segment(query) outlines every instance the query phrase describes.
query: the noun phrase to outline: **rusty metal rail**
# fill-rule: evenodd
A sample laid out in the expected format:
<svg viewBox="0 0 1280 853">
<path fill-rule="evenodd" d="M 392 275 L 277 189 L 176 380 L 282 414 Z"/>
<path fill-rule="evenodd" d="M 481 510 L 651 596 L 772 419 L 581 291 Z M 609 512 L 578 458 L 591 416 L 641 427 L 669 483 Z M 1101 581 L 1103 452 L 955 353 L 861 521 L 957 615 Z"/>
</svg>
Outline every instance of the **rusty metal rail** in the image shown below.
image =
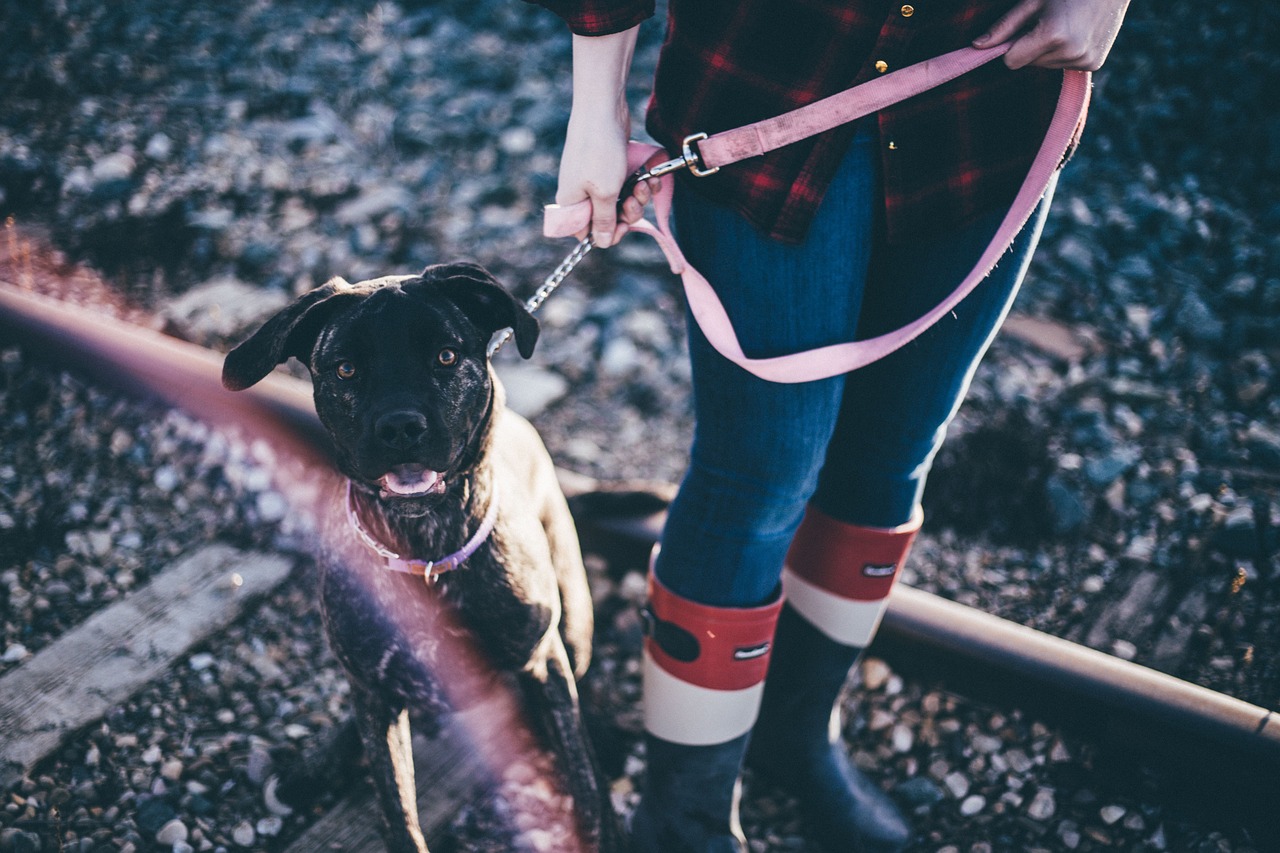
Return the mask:
<svg viewBox="0 0 1280 853">
<path fill-rule="evenodd" d="M 1166 794 L 1188 809 L 1204 808 L 1220 817 L 1229 815 L 1268 834 L 1280 832 L 1280 714 L 905 586 L 898 586 L 873 649 L 904 675 L 933 682 L 975 701 L 1020 710 L 1093 740 L 1112 758 L 1136 759 L 1157 768 Z M 271 440 L 287 442 L 294 451 L 319 460 L 328 458 L 327 444 L 315 418 L 307 383 L 277 375 L 246 392 L 233 394 L 220 388 L 220 356 L 201 348 L 0 284 L 0 342 L 19 342 L 35 355 L 84 371 L 101 382 L 154 396 L 216 422 L 264 423 Z M 661 513 L 642 520 L 619 520 L 612 530 L 583 531 L 642 542 L 657 536 Z"/>
</svg>

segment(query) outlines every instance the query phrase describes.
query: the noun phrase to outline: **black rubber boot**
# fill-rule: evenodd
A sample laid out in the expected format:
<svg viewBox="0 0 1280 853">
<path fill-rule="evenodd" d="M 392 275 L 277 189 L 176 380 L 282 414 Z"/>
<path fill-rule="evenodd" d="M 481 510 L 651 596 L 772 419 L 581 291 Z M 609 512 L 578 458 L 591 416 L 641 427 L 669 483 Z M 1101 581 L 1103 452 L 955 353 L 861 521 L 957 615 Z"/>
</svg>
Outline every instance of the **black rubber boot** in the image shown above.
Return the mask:
<svg viewBox="0 0 1280 853">
<path fill-rule="evenodd" d="M 665 741 L 652 735 L 646 735 L 647 763 L 645 792 L 632 818 L 632 853 L 746 853 L 745 842 L 738 819 L 738 781 L 749 734 L 723 744 L 708 746 L 688 746 Z"/>
<path fill-rule="evenodd" d="M 878 853 L 901 850 L 910 839 L 910 828 L 894 803 L 877 785 L 852 766 L 840 736 L 839 701 L 849 672 L 863 650 L 834 642 L 785 604 L 779 619 L 760 715 L 754 728 L 745 765 L 798 800 L 808 837 L 833 853 L 852 851 Z"/>
<path fill-rule="evenodd" d="M 738 817 L 739 783 L 744 755 L 762 695 L 773 631 L 782 606 L 779 594 L 761 606 L 742 608 L 713 607 L 682 598 L 650 575 L 644 656 L 644 703 L 647 759 L 646 776 L 641 799 L 632 820 L 632 842 L 635 853 L 747 853 Z"/>
</svg>

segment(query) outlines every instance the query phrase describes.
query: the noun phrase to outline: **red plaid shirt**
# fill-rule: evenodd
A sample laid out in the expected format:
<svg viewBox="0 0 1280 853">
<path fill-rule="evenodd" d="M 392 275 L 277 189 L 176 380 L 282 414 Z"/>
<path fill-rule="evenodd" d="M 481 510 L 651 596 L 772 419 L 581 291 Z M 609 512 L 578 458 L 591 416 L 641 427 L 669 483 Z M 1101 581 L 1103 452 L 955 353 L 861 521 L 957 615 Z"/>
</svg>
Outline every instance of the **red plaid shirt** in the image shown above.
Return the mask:
<svg viewBox="0 0 1280 853">
<path fill-rule="evenodd" d="M 646 127 L 658 142 L 676 153 L 684 136 L 697 132 L 715 133 L 787 112 L 889 71 L 965 46 L 1014 4 L 1011 0 L 734 0 L 669 0 L 667 37 L 661 51 Z M 955 229 L 981 213 L 1010 204 L 1042 139 L 1061 85 L 1061 73 L 1034 68 L 1012 72 L 998 61 L 879 113 L 884 216 L 889 239 L 898 242 Z M 853 126 L 845 126 L 687 183 L 702 194 L 734 208 L 771 237 L 789 242 L 801 241 L 853 135 Z M 653 15 L 654 0 L 533 0 L 559 14 L 578 35 L 602 35 L 627 30 Z"/>
</svg>

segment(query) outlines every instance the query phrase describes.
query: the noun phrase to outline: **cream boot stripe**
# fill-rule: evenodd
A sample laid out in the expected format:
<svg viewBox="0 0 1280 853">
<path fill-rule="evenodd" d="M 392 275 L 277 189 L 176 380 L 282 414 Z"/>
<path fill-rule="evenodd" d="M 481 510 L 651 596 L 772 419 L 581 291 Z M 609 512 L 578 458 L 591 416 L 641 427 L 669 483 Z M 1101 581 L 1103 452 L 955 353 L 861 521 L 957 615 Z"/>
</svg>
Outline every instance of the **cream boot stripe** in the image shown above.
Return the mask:
<svg viewBox="0 0 1280 853">
<path fill-rule="evenodd" d="M 747 733 L 755 723 L 764 689 L 763 681 L 748 688 L 736 690 L 718 690 L 701 687 L 679 679 L 662 669 L 646 650 L 643 655 L 643 705 L 646 730 L 661 739 L 675 743 L 696 746 L 721 744 Z"/>
<path fill-rule="evenodd" d="M 811 583 L 788 569 L 783 570 L 783 586 L 785 598 L 790 606 L 829 638 L 844 645 L 865 648 L 875 635 L 887 604 L 887 598 L 876 601 L 862 601 L 840 597 Z"/>
</svg>

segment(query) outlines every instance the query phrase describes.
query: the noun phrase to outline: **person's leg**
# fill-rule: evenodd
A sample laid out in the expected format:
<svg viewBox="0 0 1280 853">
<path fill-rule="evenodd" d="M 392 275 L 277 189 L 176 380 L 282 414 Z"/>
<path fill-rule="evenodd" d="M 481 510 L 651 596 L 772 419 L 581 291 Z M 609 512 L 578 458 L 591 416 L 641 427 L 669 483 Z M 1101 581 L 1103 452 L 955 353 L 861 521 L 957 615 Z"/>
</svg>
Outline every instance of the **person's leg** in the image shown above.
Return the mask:
<svg viewBox="0 0 1280 853">
<path fill-rule="evenodd" d="M 846 675 L 873 637 L 921 519 L 919 500 L 929 465 L 985 351 L 1012 302 L 1033 251 L 1048 203 L 1047 198 L 994 272 L 953 313 L 903 349 L 847 377 L 841 413 L 815 495 L 788 553 L 783 583 L 787 601 L 779 620 L 765 696 L 753 735 L 749 765 L 779 781 L 800 799 L 809 834 L 833 849 L 897 850 L 907 841 L 907 827 L 884 810 L 886 803 L 850 764 L 840 737 L 840 698 Z M 999 223 L 994 215 L 963 233 L 931 244 L 885 249 L 873 262 L 863 306 L 860 338 L 896 329 L 937 303 L 972 265 Z"/>
<path fill-rule="evenodd" d="M 843 521 L 890 528 L 908 521 L 918 506 L 932 461 L 983 357 L 1008 312 L 1030 264 L 1057 180 L 990 275 L 949 314 L 913 341 L 887 357 L 849 375 L 836 431 L 813 500 L 824 512 Z M 866 339 L 901 327 L 938 303 L 970 268 L 999 225 L 1003 210 L 985 216 L 964 232 L 923 244 L 880 246 L 872 259 L 858 336 Z"/>
<path fill-rule="evenodd" d="M 736 790 L 743 752 L 759 704 L 777 608 L 777 590 L 784 555 L 814 487 L 840 408 L 843 378 L 796 385 L 771 384 L 755 377 L 716 354 L 690 319 L 696 422 L 690 467 L 673 504 L 654 565 L 644 668 L 647 770 L 643 797 L 633 820 L 633 840 L 639 851 L 739 851 L 743 844 L 736 818 Z M 745 349 L 753 355 L 778 354 L 849 339 L 855 334 L 870 241 L 875 147 L 864 137 L 855 144 L 805 246 L 790 247 L 762 238 L 738 216 L 685 192 L 677 200 L 677 226 L 685 253 L 719 291 Z M 726 624 L 743 629 L 730 646 L 723 643 Z M 720 677 L 733 673 L 731 685 Z"/>
</svg>

